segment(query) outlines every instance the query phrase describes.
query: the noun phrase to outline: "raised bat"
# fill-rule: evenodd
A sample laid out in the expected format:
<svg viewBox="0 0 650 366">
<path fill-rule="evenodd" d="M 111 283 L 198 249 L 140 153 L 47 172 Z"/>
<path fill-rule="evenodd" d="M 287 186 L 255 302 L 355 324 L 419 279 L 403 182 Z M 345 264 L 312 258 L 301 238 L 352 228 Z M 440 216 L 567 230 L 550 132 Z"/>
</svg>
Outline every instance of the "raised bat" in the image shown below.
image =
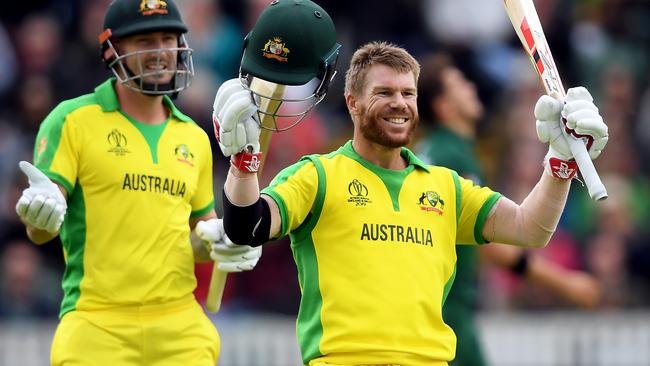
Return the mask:
<svg viewBox="0 0 650 366">
<path fill-rule="evenodd" d="M 513 26 L 523 46 L 530 58 L 547 94 L 554 97 L 564 99 L 565 91 L 560 78 L 541 24 L 532 0 L 504 0 L 505 8 Z M 565 138 L 576 161 L 591 198 L 595 200 L 602 200 L 608 197 L 606 189 L 603 185 L 583 142 L 573 137 L 563 128 L 562 130 Z"/>
</svg>

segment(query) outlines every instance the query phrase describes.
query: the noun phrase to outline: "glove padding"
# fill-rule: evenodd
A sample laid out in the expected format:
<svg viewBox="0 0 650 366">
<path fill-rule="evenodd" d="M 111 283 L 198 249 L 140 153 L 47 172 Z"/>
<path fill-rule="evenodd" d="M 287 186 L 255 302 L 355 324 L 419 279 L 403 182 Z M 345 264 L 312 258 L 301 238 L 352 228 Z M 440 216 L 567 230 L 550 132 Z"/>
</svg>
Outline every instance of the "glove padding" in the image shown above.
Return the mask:
<svg viewBox="0 0 650 366">
<path fill-rule="evenodd" d="M 232 156 L 241 152 L 252 153 L 257 153 L 261 150 L 259 141 L 261 129 L 259 124 L 256 120 L 257 114 L 257 107 L 252 99 L 251 92 L 245 89 L 238 78 L 226 81 L 222 84 L 216 94 L 213 106 L 213 121 L 214 131 L 220 147 L 223 153 L 227 157 Z"/>
<path fill-rule="evenodd" d="M 535 108 L 536 127 L 539 140 L 544 143 L 549 143 L 549 151 L 545 159 L 545 170 L 551 175 L 562 178 L 570 178 L 565 174 L 557 175 L 551 166 L 566 168 L 568 164 L 575 166 L 574 162 L 569 163 L 573 156 L 562 132 L 561 128 L 566 128 L 572 138 L 581 139 L 585 144 L 587 150 L 592 160 L 599 156 L 608 140 L 608 129 L 598 111 L 589 92 L 583 87 L 576 87 L 568 90 L 564 103 L 546 95 L 541 96 L 537 102 Z"/>
<path fill-rule="evenodd" d="M 205 221 L 199 221 L 196 226 L 195 231 L 196 235 L 204 242 L 210 254 L 211 259 L 217 262 L 218 269 L 225 272 L 239 272 L 252 270 L 260 259 L 262 252 L 262 247 L 252 247 L 245 245 L 241 245 L 233 244 L 226 235 L 223 226 L 223 219 L 213 218 Z"/>
<path fill-rule="evenodd" d="M 30 163 L 25 161 L 19 161 L 19 168 L 28 178 L 30 186 L 24 190 L 16 205 L 16 212 L 22 220 L 37 229 L 46 231 L 53 234 L 57 233 L 63 221 L 67 208 L 67 204 L 65 198 L 57 185 L 53 182 L 37 168 Z"/>
</svg>

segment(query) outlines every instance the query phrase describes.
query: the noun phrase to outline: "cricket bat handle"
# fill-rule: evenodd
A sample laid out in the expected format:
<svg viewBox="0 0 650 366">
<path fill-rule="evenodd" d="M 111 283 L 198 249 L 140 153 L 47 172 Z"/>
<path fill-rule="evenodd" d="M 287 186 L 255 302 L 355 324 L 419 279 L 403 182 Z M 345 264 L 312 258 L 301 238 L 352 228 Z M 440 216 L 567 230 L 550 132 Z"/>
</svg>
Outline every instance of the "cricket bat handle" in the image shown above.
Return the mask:
<svg viewBox="0 0 650 366">
<path fill-rule="evenodd" d="M 562 128 L 563 133 L 576 162 L 579 168 L 586 187 L 591 198 L 597 201 L 606 199 L 608 196 L 606 189 L 597 172 L 583 142 L 579 139 L 574 138 L 567 133 L 566 129 Z"/>
<path fill-rule="evenodd" d="M 220 309 L 228 273 L 218 269 L 215 261 L 212 272 L 210 283 L 210 288 L 206 300 L 205 306 L 208 311 L 212 313 L 217 313 Z"/>
</svg>

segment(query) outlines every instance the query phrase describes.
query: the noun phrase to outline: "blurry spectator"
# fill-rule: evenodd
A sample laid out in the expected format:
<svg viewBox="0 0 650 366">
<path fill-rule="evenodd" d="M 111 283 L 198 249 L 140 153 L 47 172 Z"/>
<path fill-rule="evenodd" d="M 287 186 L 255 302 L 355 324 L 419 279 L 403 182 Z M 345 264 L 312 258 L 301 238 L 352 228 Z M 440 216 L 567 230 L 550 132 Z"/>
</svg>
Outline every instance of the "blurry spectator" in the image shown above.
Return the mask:
<svg viewBox="0 0 650 366">
<path fill-rule="evenodd" d="M 13 82 L 17 74 L 18 67 L 14 48 L 10 41 L 5 28 L 1 22 L 0 24 L 0 101 L 6 92 L 7 93 Z"/>
<path fill-rule="evenodd" d="M 193 58 L 196 68 L 203 68 L 202 75 L 209 73 L 211 79 L 215 81 L 214 90 L 224 81 L 237 76 L 243 48 L 243 37 L 241 24 L 235 19 L 227 14 L 222 13 L 218 1 L 210 0 L 183 0 L 178 3 L 186 17 L 189 29 L 188 40 L 194 50 Z M 211 102 L 205 105 L 209 112 Z M 210 91 L 207 95 L 213 96 L 214 92 Z"/>
<path fill-rule="evenodd" d="M 62 49 L 60 25 L 56 19 L 46 14 L 32 14 L 23 20 L 18 30 L 16 39 L 17 43 L 18 53 L 23 76 L 36 73 L 48 73 L 52 71 L 52 67 L 59 57 Z"/>
<path fill-rule="evenodd" d="M 60 287 L 58 291 L 56 275 L 42 266 L 41 253 L 25 239 L 15 239 L 7 243 L 0 257 L 0 318 L 15 320 L 20 319 L 56 318 L 58 311 L 58 303 L 55 299 L 60 298 Z"/>
</svg>

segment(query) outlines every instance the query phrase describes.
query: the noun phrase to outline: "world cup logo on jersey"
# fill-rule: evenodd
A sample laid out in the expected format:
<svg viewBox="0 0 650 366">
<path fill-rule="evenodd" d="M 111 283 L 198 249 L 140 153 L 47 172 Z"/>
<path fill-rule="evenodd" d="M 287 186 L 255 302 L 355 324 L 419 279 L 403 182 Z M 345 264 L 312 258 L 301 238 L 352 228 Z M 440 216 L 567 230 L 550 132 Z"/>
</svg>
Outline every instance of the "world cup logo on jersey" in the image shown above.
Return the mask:
<svg viewBox="0 0 650 366">
<path fill-rule="evenodd" d="M 369 192 L 367 187 L 357 179 L 353 179 L 348 185 L 348 191 L 350 195 L 347 202 L 353 203 L 357 206 L 364 206 L 372 202 L 368 197 Z"/>
<path fill-rule="evenodd" d="M 116 156 L 124 156 L 125 154 L 131 152 L 126 148 L 127 142 L 126 137 L 120 132 L 116 129 L 113 129 L 107 136 L 108 143 L 112 146 L 108 151 L 109 152 L 115 153 Z"/>
</svg>

